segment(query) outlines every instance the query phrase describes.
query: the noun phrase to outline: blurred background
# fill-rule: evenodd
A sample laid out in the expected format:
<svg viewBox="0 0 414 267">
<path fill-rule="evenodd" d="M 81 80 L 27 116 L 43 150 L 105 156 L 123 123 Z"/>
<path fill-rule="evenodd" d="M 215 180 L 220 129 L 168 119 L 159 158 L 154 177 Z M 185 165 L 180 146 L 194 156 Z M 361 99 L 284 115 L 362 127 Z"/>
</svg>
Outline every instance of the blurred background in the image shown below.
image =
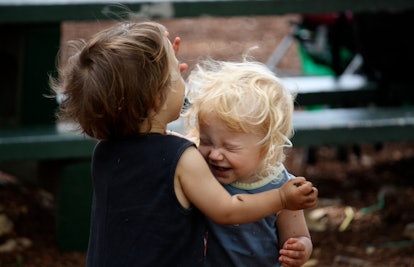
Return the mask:
<svg viewBox="0 0 414 267">
<path fill-rule="evenodd" d="M 210 4 L 189 9 L 178 6 L 176 14 L 163 17 L 165 10 L 157 6 L 133 6 L 141 13 L 146 12 L 168 28 L 172 37 L 178 36 L 183 39 L 178 59 L 189 64 L 189 70 L 183 73 L 184 78 L 198 61 L 208 58 L 227 60 L 240 60 L 246 53 L 256 60 L 263 62 L 297 92 L 294 148 L 287 151 L 286 167 L 294 175 L 308 177 L 320 190 L 319 206 L 306 212 L 314 244 L 314 253 L 306 266 L 414 266 L 414 171 L 414 136 L 413 89 L 410 78 L 414 53 L 409 40 L 414 5 L 399 0 L 393 4 L 404 6 L 396 9 L 387 7 L 382 0 L 367 10 L 367 1 L 361 1 L 363 8 L 335 1 L 324 8 L 323 1 L 314 2 L 322 7 L 298 6 L 294 8 L 281 1 L 280 10 L 262 12 L 253 5 L 223 7 Z M 84 266 L 88 231 L 91 189 L 89 173 L 90 156 L 95 142 L 87 137 L 69 132 L 63 127 L 57 127 L 54 112 L 57 106 L 56 99 L 47 97 L 50 93 L 47 82 L 48 75 L 55 75 L 56 56 L 59 48 L 62 52 L 61 62 L 65 62 L 70 53 L 66 46 L 68 40 L 89 37 L 96 32 L 113 24 L 114 20 L 88 11 L 107 10 L 103 3 L 86 9 L 81 3 L 36 5 L 29 1 L 13 1 L 1 0 L 0 5 L 0 82 L 0 266 Z M 272 1 L 246 1 L 259 2 L 265 6 Z"/>
</svg>

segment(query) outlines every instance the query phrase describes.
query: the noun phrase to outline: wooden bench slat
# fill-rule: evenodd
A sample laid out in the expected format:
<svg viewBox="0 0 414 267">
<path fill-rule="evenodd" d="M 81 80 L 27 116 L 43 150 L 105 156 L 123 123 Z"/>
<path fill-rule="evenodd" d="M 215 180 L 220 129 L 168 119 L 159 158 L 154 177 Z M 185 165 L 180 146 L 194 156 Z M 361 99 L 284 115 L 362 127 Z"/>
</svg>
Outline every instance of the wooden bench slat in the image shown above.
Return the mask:
<svg viewBox="0 0 414 267">
<path fill-rule="evenodd" d="M 26 127 L 15 129 L 4 129 L 0 130 L 0 161 L 27 160 L 66 159 L 81 158 L 91 158 L 96 141 L 82 135 L 71 133 L 66 133 L 60 132 L 53 126 L 40 126 L 36 127 Z"/>
<path fill-rule="evenodd" d="M 370 81 L 364 76 L 357 74 L 347 74 L 339 77 L 329 76 L 305 76 L 281 77 L 288 89 L 297 94 L 295 102 L 295 106 L 322 105 L 329 105 L 330 107 L 341 106 L 345 106 L 350 107 L 358 104 L 354 99 L 358 99 L 359 103 L 368 103 L 375 99 L 375 95 L 377 86 L 374 82 Z"/>
<path fill-rule="evenodd" d="M 316 110 L 306 111 L 295 111 L 293 120 L 295 131 L 293 139 L 294 146 L 307 146 L 330 145 L 383 142 L 400 141 L 414 141 L 414 107 L 374 107 L 370 108 L 357 108 L 335 109 Z"/>
<path fill-rule="evenodd" d="M 295 112 L 293 121 L 296 129 L 302 130 L 314 128 L 326 129 L 328 130 L 332 128 L 362 128 L 376 126 L 374 127 L 389 126 L 401 126 L 414 124 L 414 109 L 409 107 L 405 108 L 394 108 L 396 107 L 388 108 L 368 107 L 366 108 L 352 108 L 328 109 L 304 111 L 297 111 Z"/>
<path fill-rule="evenodd" d="M 410 141 L 414 141 L 414 107 L 395 107 L 385 108 L 374 107 L 372 108 L 354 108 L 295 111 L 293 119 L 295 133 L 293 140 L 295 146 L 338 144 L 345 144 L 367 142 Z M 45 126 L 43 127 L 33 127 L 11 130 L 0 130 L 0 160 L 34 160 L 80 158 L 90 158 L 92 154 L 96 141 L 82 135 L 59 132 L 54 126 Z M 178 132 L 183 132 L 183 121 L 170 124 L 170 128 Z"/>
</svg>

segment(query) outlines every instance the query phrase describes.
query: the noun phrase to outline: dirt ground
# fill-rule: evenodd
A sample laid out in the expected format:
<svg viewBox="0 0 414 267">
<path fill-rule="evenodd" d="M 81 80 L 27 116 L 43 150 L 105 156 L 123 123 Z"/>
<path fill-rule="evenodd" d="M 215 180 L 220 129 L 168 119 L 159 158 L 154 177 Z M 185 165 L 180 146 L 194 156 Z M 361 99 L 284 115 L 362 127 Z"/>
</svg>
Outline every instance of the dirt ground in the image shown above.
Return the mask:
<svg viewBox="0 0 414 267">
<path fill-rule="evenodd" d="M 321 147 L 316 149 L 316 161 L 313 165 L 307 162 L 307 148 L 295 148 L 289 152 L 285 165 L 292 174 L 309 178 L 318 188 L 320 199 L 317 207 L 306 212 L 314 246 L 313 256 L 306 266 L 331 267 L 356 266 L 395 267 L 414 267 L 414 180 L 412 168 L 414 164 L 414 143 L 387 143 L 380 146 L 367 144 L 360 146 L 360 154 L 356 154 L 354 147 L 346 147 L 349 161 L 341 161 L 336 157 L 337 147 Z M 0 171 L 0 267 L 74 267 L 85 266 L 85 252 L 61 253 L 57 247 L 56 237 L 53 230 L 55 226 L 55 197 L 32 183 L 24 183 L 11 174 Z M 169 29 L 172 36 L 181 36 L 183 41 L 179 58 L 191 66 L 199 60 L 208 56 L 226 60 L 237 59 L 251 47 L 258 46 L 251 54 L 258 60 L 265 62 L 277 45 L 290 30 L 288 21 L 298 18 L 293 16 L 253 18 L 223 18 L 219 19 L 203 18 L 195 20 L 186 19 L 170 21 L 162 21 Z M 107 21 L 96 24 L 66 23 L 63 27 L 65 34 L 62 41 L 79 37 L 87 37 L 90 33 L 108 25 Z M 297 54 L 297 47 L 293 45 L 277 67 L 290 71 L 299 71 L 300 61 Z"/>
<path fill-rule="evenodd" d="M 361 157 L 356 157 L 351 147 L 347 148 L 350 159 L 346 162 L 339 161 L 336 157 L 336 147 L 321 147 L 316 150 L 317 162 L 311 165 L 306 163 L 306 150 L 302 148 L 295 148 L 288 155 L 286 166 L 293 174 L 306 176 L 319 188 L 320 199 L 317 207 L 307 211 L 308 224 L 311 231 L 314 247 L 313 255 L 306 266 L 330 267 L 361 266 L 390 267 L 414 267 L 414 180 L 412 168 L 414 161 L 414 143 L 384 144 L 381 150 L 372 145 L 361 145 Z M 85 266 L 85 253 L 79 252 L 61 253 L 57 248 L 54 232 L 54 201 L 49 194 L 37 187 L 25 184 L 14 184 L 15 178 L 3 172 L 1 176 L 3 182 L 0 186 L 0 217 L 8 217 L 13 224 L 11 231 L 0 231 L 0 267 L 74 267 Z M 3 222 L 0 227 L 4 230 L 8 224 Z"/>
</svg>

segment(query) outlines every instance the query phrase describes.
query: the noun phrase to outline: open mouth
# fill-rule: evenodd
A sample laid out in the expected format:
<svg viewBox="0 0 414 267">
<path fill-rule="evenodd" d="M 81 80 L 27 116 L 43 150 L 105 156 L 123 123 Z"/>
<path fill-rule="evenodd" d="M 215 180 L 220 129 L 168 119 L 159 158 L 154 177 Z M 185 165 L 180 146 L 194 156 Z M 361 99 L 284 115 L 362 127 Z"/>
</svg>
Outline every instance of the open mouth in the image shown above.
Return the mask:
<svg viewBox="0 0 414 267">
<path fill-rule="evenodd" d="M 231 168 L 217 166 L 215 165 L 210 165 L 212 170 L 215 174 L 221 174 L 227 172 L 231 170 Z"/>
<path fill-rule="evenodd" d="M 231 169 L 229 168 L 221 167 L 217 166 L 213 166 L 213 168 L 219 171 L 226 171 Z"/>
</svg>

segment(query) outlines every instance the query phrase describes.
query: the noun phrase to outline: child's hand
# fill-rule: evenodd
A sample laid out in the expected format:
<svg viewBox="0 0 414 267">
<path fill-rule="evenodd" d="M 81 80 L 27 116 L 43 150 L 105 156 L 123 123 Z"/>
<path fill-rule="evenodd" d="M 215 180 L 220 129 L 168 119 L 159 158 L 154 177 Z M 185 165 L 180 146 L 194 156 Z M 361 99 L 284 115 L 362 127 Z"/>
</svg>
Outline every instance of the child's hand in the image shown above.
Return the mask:
<svg viewBox="0 0 414 267">
<path fill-rule="evenodd" d="M 315 187 L 313 187 L 312 183 L 308 181 L 303 177 L 297 177 L 287 181 L 280 189 L 280 194 L 283 205 L 285 209 L 296 210 L 310 208 L 316 205 L 317 201 L 318 191 Z"/>
<path fill-rule="evenodd" d="M 179 49 L 181 42 L 181 38 L 176 36 L 172 44 L 174 52 L 176 56 L 178 55 Z M 188 64 L 184 63 L 180 63 L 179 66 L 179 68 L 181 73 L 188 69 Z M 169 32 L 165 32 L 166 37 L 169 38 L 170 38 L 170 34 Z"/>
<path fill-rule="evenodd" d="M 280 266 L 283 267 L 299 267 L 306 263 L 310 255 L 308 254 L 311 254 L 306 251 L 306 246 L 300 238 L 289 238 L 284 244 L 282 250 L 281 248 L 279 252 L 280 254 L 279 260 L 282 265 Z"/>
<path fill-rule="evenodd" d="M 181 42 L 181 41 L 180 37 L 175 37 L 174 41 L 173 42 L 173 48 L 176 55 L 178 55 L 179 49 Z M 188 69 L 188 64 L 185 63 L 181 63 L 180 62 L 179 67 L 181 73 Z"/>
</svg>

